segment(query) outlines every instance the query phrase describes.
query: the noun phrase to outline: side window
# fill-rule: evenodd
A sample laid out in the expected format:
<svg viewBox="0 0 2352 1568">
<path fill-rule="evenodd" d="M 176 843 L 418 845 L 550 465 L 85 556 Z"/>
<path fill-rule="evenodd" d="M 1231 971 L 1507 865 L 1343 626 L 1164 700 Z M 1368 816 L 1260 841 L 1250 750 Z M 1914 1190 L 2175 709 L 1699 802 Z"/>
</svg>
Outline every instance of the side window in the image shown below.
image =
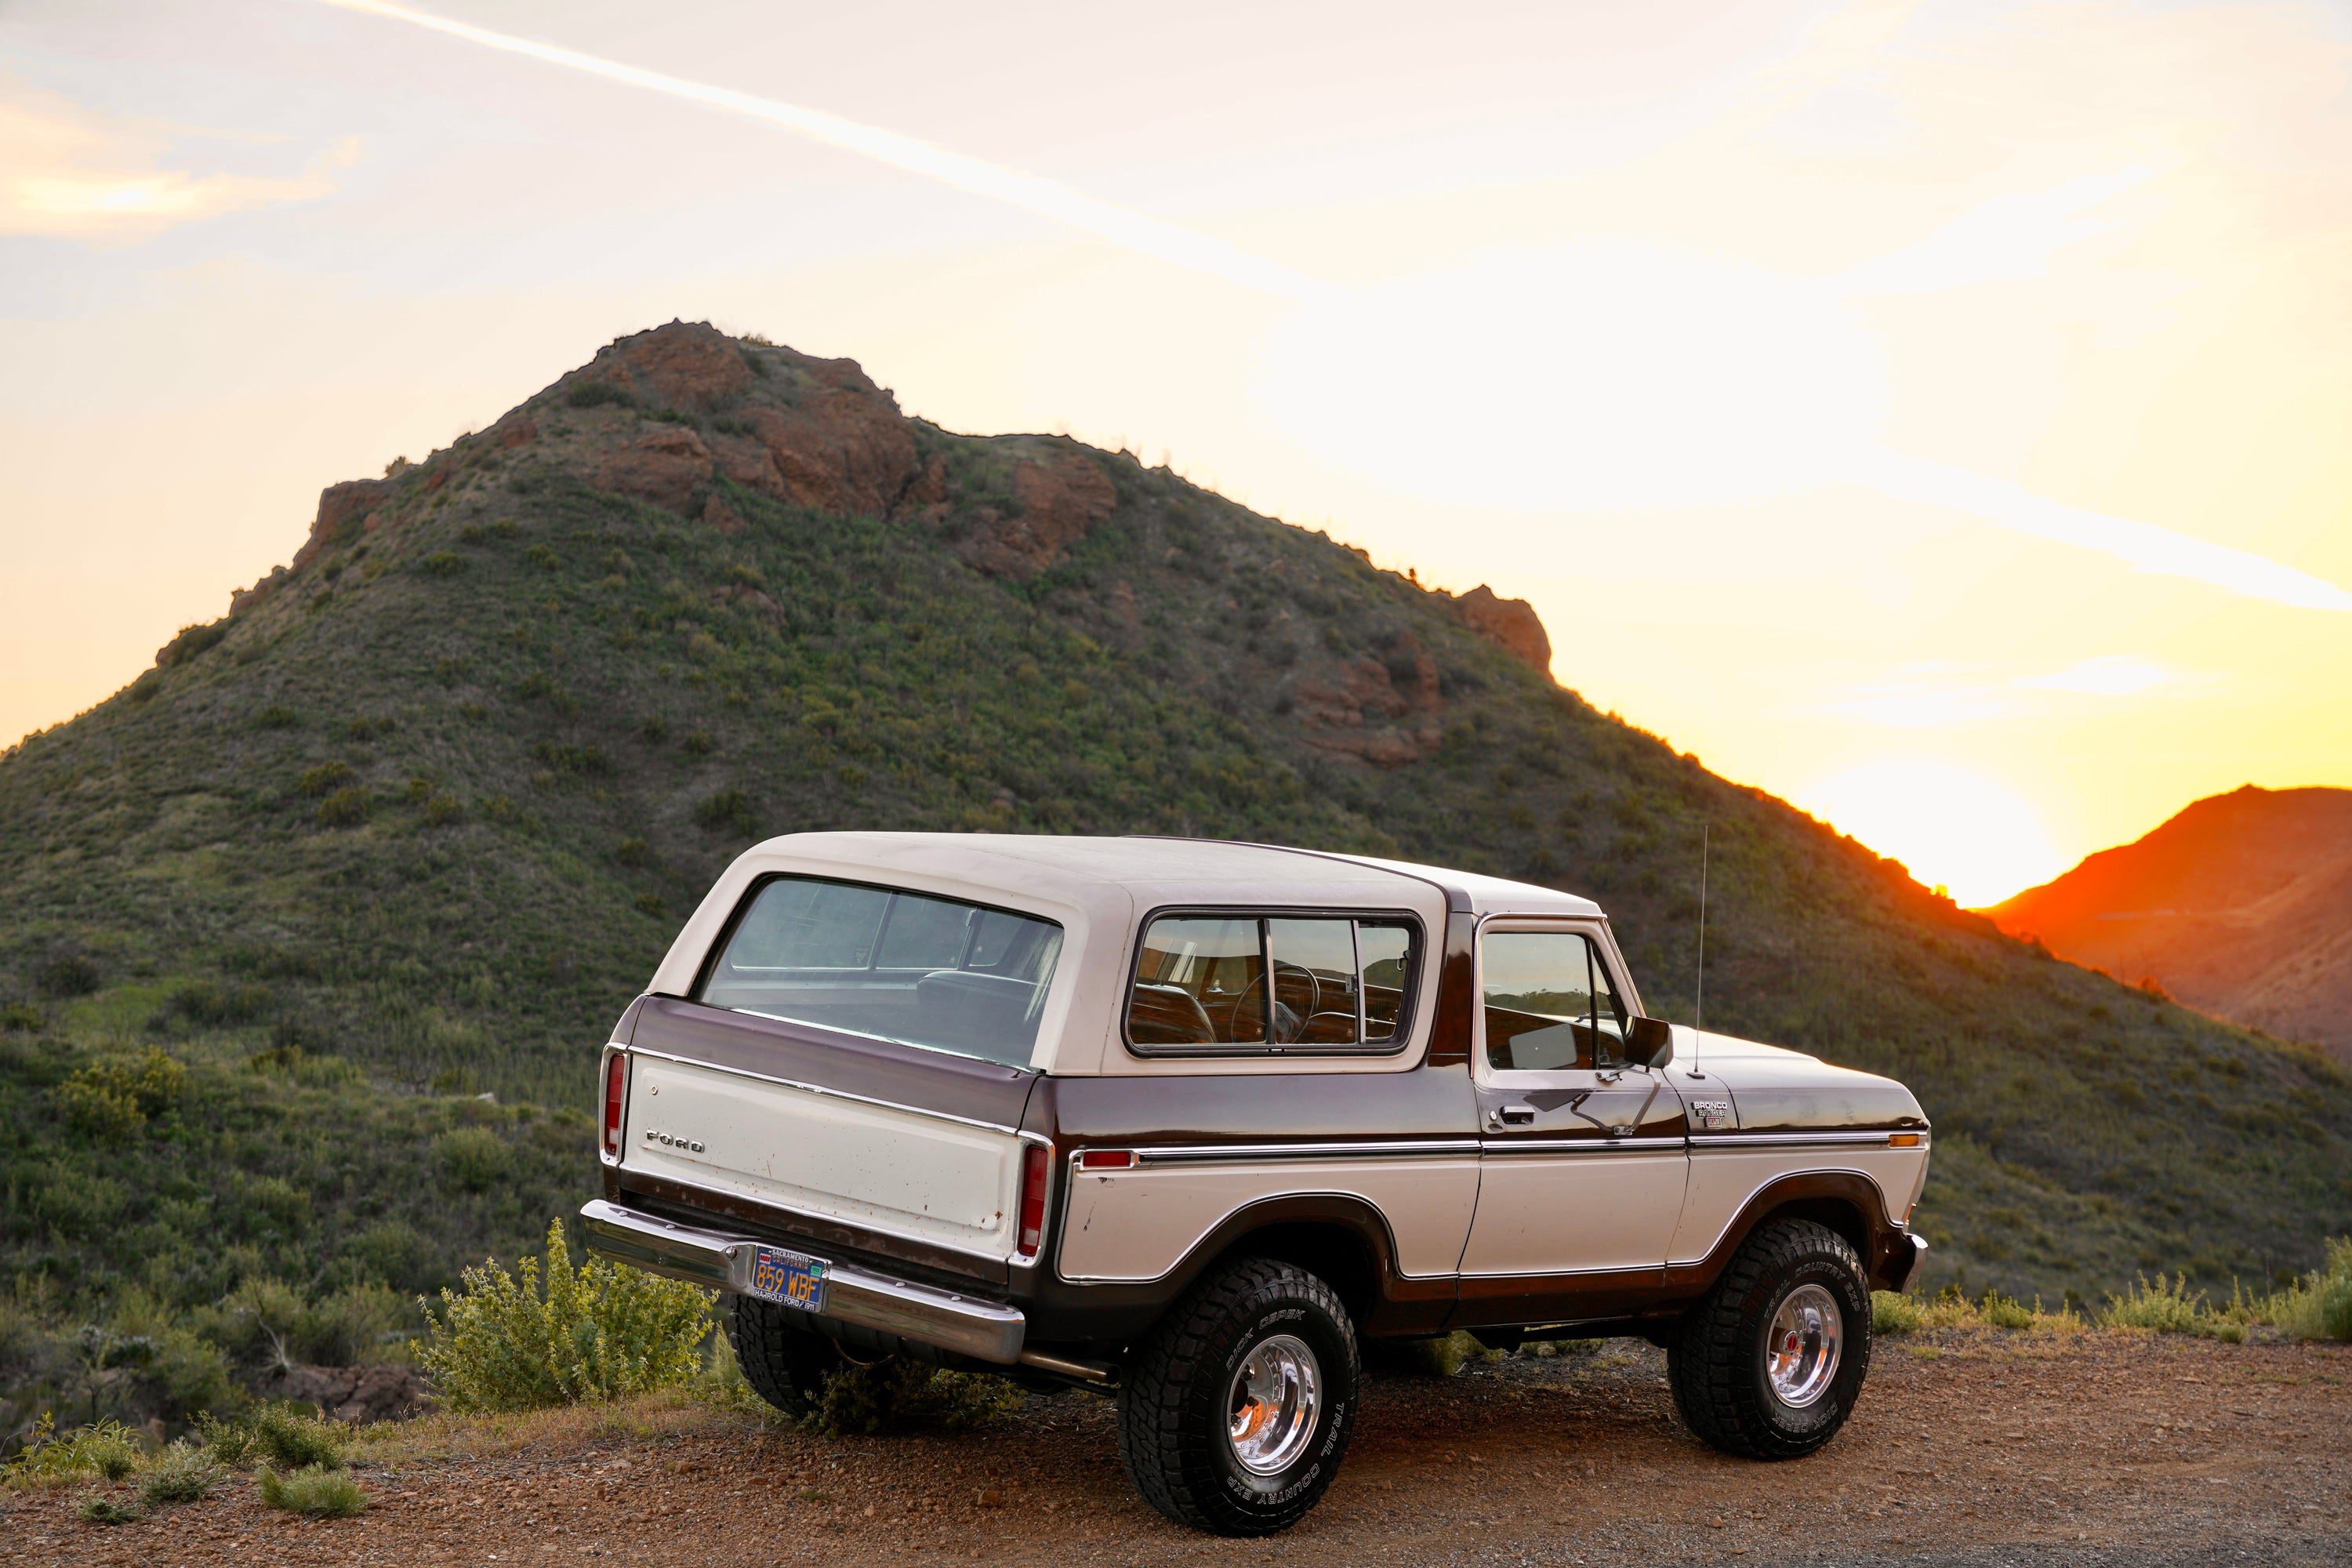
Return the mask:
<svg viewBox="0 0 2352 1568">
<path fill-rule="evenodd" d="M 1129 1012 L 1128 1038 L 1141 1052 L 1234 1049 L 1387 1049 L 1395 1044 L 1407 1014 L 1415 928 L 1402 920 L 1297 915 L 1267 916 L 1188 914 L 1157 918 L 1144 932 Z"/>
<path fill-rule="evenodd" d="M 1562 1070 L 1622 1066 L 1626 1013 L 1594 943 L 1581 933 L 1551 931 L 1499 931 L 1482 937 L 1480 963 L 1486 1054 L 1489 1067 L 1496 1070 Z"/>
</svg>

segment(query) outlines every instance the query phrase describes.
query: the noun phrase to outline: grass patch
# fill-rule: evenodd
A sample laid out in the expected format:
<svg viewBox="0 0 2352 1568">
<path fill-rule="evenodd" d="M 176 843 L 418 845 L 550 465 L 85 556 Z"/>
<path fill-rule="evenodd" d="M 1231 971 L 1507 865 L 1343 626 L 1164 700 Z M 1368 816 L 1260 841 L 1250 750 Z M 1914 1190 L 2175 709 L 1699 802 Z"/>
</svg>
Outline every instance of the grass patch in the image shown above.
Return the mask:
<svg viewBox="0 0 2352 1568">
<path fill-rule="evenodd" d="M 284 1475 L 265 1465 L 257 1471 L 257 1491 L 266 1506 L 313 1518 L 348 1518 L 363 1511 L 370 1502 L 366 1491 L 346 1471 L 319 1468 L 301 1468 Z"/>
<path fill-rule="evenodd" d="M 140 1498 L 148 1505 L 182 1504 L 201 1500 L 209 1495 L 226 1477 L 226 1468 L 205 1449 L 184 1440 L 168 1447 L 154 1458 L 142 1480 Z"/>
</svg>

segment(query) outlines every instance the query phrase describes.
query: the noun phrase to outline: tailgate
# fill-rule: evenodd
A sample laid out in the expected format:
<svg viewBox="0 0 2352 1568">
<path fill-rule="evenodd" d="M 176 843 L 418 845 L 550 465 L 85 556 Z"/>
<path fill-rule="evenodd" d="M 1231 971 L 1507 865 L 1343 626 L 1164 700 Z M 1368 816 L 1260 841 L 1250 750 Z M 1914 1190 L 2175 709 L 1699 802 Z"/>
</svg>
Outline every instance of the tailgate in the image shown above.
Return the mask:
<svg viewBox="0 0 2352 1568">
<path fill-rule="evenodd" d="M 654 1177 L 1001 1262 L 1012 1256 L 1022 1156 L 1017 1129 L 1034 1075 L 992 1063 L 670 1000 L 655 1000 L 644 1007 L 632 1037 L 629 1097 L 624 1132 L 623 1173 Z"/>
</svg>

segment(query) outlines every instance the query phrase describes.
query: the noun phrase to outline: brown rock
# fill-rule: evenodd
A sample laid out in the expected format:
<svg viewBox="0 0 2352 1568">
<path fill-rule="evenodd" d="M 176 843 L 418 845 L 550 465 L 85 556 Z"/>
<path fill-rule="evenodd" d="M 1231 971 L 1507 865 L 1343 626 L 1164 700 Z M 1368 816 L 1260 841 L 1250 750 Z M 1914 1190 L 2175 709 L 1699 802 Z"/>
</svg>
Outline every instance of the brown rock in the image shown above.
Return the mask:
<svg viewBox="0 0 2352 1568">
<path fill-rule="evenodd" d="M 597 489 L 629 495 L 685 516 L 693 499 L 711 479 L 711 454 L 697 432 L 683 426 L 660 425 L 643 434 L 628 445 L 605 450 L 600 456 L 593 481 Z"/>
<path fill-rule="evenodd" d="M 1530 664 L 1538 672 L 1549 676 L 1552 651 L 1549 637 L 1537 613 L 1526 600 L 1499 598 L 1487 585 L 1482 584 L 1452 603 L 1456 613 L 1476 632 Z"/>
<path fill-rule="evenodd" d="M 340 531 L 345 523 L 376 510 L 390 495 L 390 485 L 384 480 L 358 479 L 330 486 L 321 492 L 318 511 L 310 532 L 313 539 L 328 538 Z"/>
<path fill-rule="evenodd" d="M 536 439 L 540 433 L 537 424 L 526 415 L 509 419 L 498 426 L 496 432 L 498 447 L 502 449 L 510 449 Z"/>
<path fill-rule="evenodd" d="M 835 513 L 887 516 L 892 512 L 918 471 L 914 440 L 894 402 L 867 378 L 854 361 L 803 360 L 794 366 L 807 378 L 796 405 L 786 408 L 761 407 L 751 418 L 781 478 L 783 496 L 796 504 Z"/>
<path fill-rule="evenodd" d="M 313 1405 L 330 1418 L 354 1424 L 407 1418 L 434 1410 L 437 1402 L 414 1367 L 404 1365 L 331 1367 L 297 1364 L 271 1369 L 257 1381 L 263 1396 Z"/>
<path fill-rule="evenodd" d="M 605 374 L 642 399 L 677 407 L 706 411 L 747 391 L 754 380 L 740 349 L 730 339 L 706 323 L 674 322 L 617 341 L 599 357 L 610 361 Z"/>
<path fill-rule="evenodd" d="M 779 499 L 790 499 L 788 489 L 768 449 L 755 439 L 719 435 L 708 441 L 719 472 L 734 482 Z"/>
<path fill-rule="evenodd" d="M 992 509 L 980 508 L 977 526 L 962 542 L 958 552 L 974 567 L 992 575 L 1025 577 L 1047 567 L 1116 508 L 1116 489 L 1093 463 L 1076 452 L 1045 449 L 1040 460 L 1018 459 L 1013 468 L 1012 487 L 1019 509 L 1010 516 L 1000 515 Z"/>
<path fill-rule="evenodd" d="M 743 533 L 747 525 L 742 518 L 714 490 L 707 498 L 702 514 L 702 521 L 720 533 L 732 536 Z"/>
</svg>

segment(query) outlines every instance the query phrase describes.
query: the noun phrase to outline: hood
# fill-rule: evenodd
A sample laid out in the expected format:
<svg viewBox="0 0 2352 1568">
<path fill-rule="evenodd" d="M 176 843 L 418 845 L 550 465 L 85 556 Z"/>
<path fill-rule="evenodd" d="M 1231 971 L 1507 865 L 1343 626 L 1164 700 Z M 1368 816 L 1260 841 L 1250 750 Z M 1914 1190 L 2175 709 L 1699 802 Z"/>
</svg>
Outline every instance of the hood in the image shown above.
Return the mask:
<svg viewBox="0 0 2352 1568">
<path fill-rule="evenodd" d="M 1711 1090 L 1726 1091 L 1734 1104 L 1734 1125 L 1741 1131 L 1843 1130 L 1925 1130 L 1930 1124 L 1909 1089 L 1894 1079 L 1831 1064 L 1808 1054 L 1732 1037 L 1675 1026 L 1672 1081 L 1686 1099 L 1706 1097 Z"/>
</svg>

